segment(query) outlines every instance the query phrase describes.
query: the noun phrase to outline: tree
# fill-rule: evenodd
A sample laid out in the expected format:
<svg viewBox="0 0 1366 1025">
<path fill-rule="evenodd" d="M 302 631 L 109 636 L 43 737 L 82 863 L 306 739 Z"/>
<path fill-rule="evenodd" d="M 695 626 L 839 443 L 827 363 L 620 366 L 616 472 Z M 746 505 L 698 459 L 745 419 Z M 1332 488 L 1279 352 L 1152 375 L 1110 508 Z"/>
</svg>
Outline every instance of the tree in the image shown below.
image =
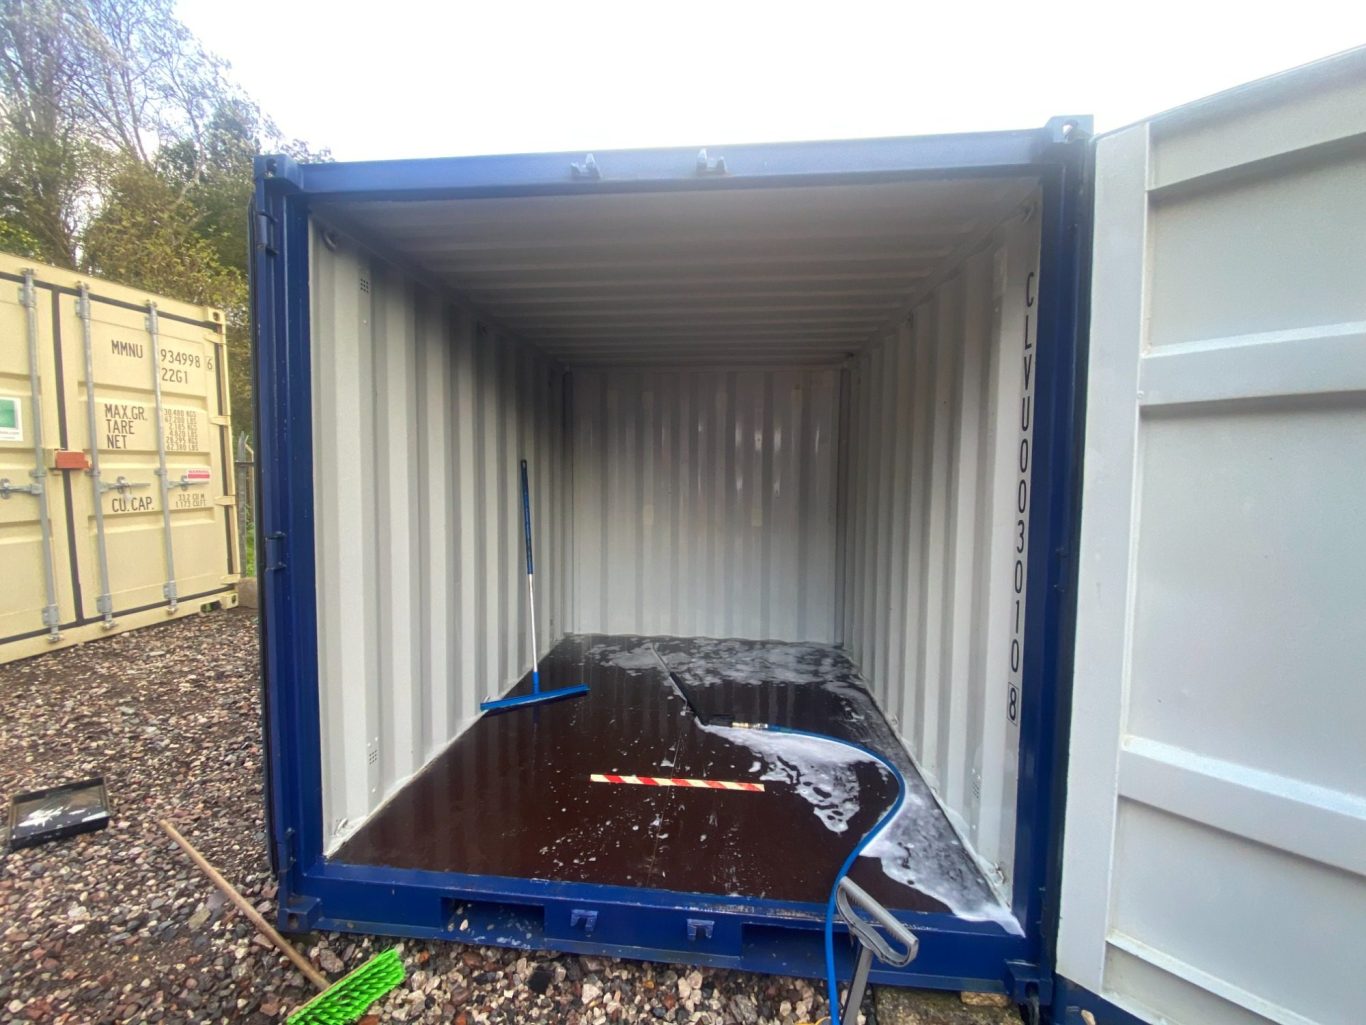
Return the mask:
<svg viewBox="0 0 1366 1025">
<path fill-rule="evenodd" d="M 83 211 L 94 202 L 97 191 L 96 154 L 85 131 L 73 85 L 80 62 L 79 47 L 73 40 L 80 35 L 79 19 L 69 6 L 57 0 L 5 0 L 0 8 L 0 97 L 4 102 L 0 120 L 0 213 L 5 237 L 20 242 L 26 254 L 63 267 L 76 267 Z"/>
<path fill-rule="evenodd" d="M 327 152 L 311 153 L 301 143 L 287 141 L 260 108 L 230 81 L 227 64 L 207 50 L 175 16 L 171 0 L 0 0 L 0 248 L 188 301 L 224 307 L 228 319 L 230 388 L 236 417 L 249 429 L 252 419 L 247 323 L 247 209 L 252 187 L 252 160 L 265 149 L 325 160 Z"/>
<path fill-rule="evenodd" d="M 212 240 L 199 232 L 202 218 L 195 206 L 178 193 L 174 182 L 139 161 L 124 159 L 110 176 L 103 205 L 84 233 L 84 264 L 90 272 L 136 287 L 196 303 L 225 307 L 240 321 L 246 302 L 246 281 L 241 258 L 233 264 L 224 264 Z"/>
<path fill-rule="evenodd" d="M 154 168 L 127 157 L 109 178 L 103 205 L 84 233 L 84 266 L 93 273 L 137 287 L 196 303 L 223 307 L 227 318 L 229 387 L 235 418 L 242 429 L 252 431 L 253 395 L 249 348 L 247 294 L 247 210 L 252 188 L 251 167 L 254 147 L 212 173 L 193 169 L 199 160 L 186 142 L 163 149 Z"/>
</svg>

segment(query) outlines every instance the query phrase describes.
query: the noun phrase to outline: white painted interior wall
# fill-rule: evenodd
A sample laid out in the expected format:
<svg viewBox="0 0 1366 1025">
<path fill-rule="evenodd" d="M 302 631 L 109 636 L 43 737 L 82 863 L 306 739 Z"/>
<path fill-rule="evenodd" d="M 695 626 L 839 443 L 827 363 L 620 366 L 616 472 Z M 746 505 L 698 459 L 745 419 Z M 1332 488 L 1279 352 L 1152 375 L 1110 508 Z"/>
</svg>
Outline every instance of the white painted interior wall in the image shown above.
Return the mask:
<svg viewBox="0 0 1366 1025">
<path fill-rule="evenodd" d="M 477 717 L 479 701 L 506 689 L 528 670 L 518 464 L 523 456 L 530 461 L 537 555 L 546 585 L 537 593 L 543 644 L 564 631 L 566 588 L 567 479 L 562 368 L 530 347 L 481 324 L 476 317 L 341 235 L 329 247 L 315 226 L 311 249 L 317 600 L 324 829 L 328 849 L 334 846 Z"/>
<path fill-rule="evenodd" d="M 836 459 L 840 370 L 832 367 L 768 368 L 744 370 L 583 370 L 572 373 L 572 438 L 574 473 L 573 631 L 836 642 Z"/>
<path fill-rule="evenodd" d="M 1008 889 L 1012 868 L 1018 748 L 1019 667 L 1024 585 L 1035 333 L 1032 307 L 1039 249 L 1037 202 L 1030 200 L 991 236 L 986 245 L 947 272 L 922 301 L 855 360 L 850 369 L 847 446 L 841 465 L 846 510 L 842 537 L 844 642 L 932 788 L 1003 891 Z"/>
</svg>

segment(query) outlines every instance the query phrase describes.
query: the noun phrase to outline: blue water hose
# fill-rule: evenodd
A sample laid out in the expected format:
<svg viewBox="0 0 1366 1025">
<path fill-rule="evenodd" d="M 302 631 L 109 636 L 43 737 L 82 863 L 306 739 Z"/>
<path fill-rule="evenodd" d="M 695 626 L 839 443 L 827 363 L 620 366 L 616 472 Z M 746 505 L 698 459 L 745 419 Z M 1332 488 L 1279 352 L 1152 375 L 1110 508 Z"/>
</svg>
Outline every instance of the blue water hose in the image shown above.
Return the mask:
<svg viewBox="0 0 1366 1025">
<path fill-rule="evenodd" d="M 824 927 L 824 949 L 831 1025 L 840 1025 L 838 982 L 834 953 L 834 925 L 837 914 L 837 897 L 841 880 L 848 874 L 856 860 L 881 832 L 900 812 L 906 797 L 905 777 L 889 759 L 873 749 L 854 742 L 823 734 L 771 724 L 747 727 L 834 743 L 854 750 L 878 762 L 886 769 L 897 784 L 898 790 L 896 800 L 852 849 L 840 867 L 832 884 L 826 908 Z M 855 1020 L 858 1011 L 854 1008 Z"/>
<path fill-rule="evenodd" d="M 668 664 L 651 643 L 651 650 L 695 718 L 705 726 L 723 726 L 727 728 L 744 729 L 802 737 L 844 746 L 870 758 L 886 769 L 898 787 L 897 797 L 891 806 L 863 836 L 846 857 L 832 883 L 824 921 L 824 950 L 831 1025 L 840 1025 L 838 978 L 835 966 L 834 947 L 834 925 L 837 914 L 837 900 L 840 882 L 846 877 L 856 860 L 900 812 L 906 797 L 905 777 L 892 761 L 880 753 L 862 744 L 825 734 L 772 724 L 735 722 L 725 718 L 706 716 L 693 700 L 684 680 Z"/>
</svg>

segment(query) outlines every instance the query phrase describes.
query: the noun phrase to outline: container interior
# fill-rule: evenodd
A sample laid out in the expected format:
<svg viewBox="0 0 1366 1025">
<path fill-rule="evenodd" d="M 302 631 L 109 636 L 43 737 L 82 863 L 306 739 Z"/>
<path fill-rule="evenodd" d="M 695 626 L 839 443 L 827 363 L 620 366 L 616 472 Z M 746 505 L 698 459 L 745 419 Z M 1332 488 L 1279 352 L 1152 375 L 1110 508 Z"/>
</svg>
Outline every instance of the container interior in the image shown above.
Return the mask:
<svg viewBox="0 0 1366 1025">
<path fill-rule="evenodd" d="M 516 686 L 530 668 L 517 470 L 521 457 L 531 464 L 540 652 L 556 673 L 601 674 L 582 638 L 734 639 L 815 645 L 848 662 L 848 680 L 870 697 L 868 710 L 824 705 L 830 733 L 861 715 L 881 721 L 927 790 L 921 817 L 951 824 L 939 844 L 959 843 L 971 868 L 1008 905 L 1013 851 L 1030 455 L 1039 209 L 1037 181 L 1000 176 L 752 189 L 726 188 L 315 205 L 310 250 L 319 658 L 324 832 L 330 853 L 356 851 L 365 824 L 431 781 L 441 759 L 482 735 L 508 774 L 555 772 L 527 755 L 534 743 L 511 726 L 479 720 L 479 702 Z M 629 706 L 631 689 L 618 680 L 558 719 L 612 716 L 612 699 Z M 676 702 L 661 698 L 653 729 L 676 730 Z M 775 670 L 763 682 L 780 692 L 792 682 Z"/>
</svg>

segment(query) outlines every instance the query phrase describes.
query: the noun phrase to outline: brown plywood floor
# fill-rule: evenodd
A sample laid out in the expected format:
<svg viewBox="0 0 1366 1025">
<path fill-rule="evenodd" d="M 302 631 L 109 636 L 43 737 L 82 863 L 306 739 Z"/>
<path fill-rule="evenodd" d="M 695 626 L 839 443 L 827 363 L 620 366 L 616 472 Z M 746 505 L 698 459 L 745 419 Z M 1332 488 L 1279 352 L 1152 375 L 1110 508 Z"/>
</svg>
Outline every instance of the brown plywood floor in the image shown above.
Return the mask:
<svg viewBox="0 0 1366 1025">
<path fill-rule="evenodd" d="M 953 913 L 967 919 L 1007 921 L 1006 915 L 842 651 L 821 645 L 689 638 L 584 635 L 565 638 L 541 661 L 542 688 L 588 683 L 589 695 L 485 715 L 352 835 L 334 857 L 341 862 L 500 876 L 622 885 L 822 904 L 842 859 L 895 797 L 895 783 L 876 763 L 836 744 L 716 726 L 719 721 L 768 722 L 837 736 L 875 748 L 896 762 L 907 778 L 908 798 L 900 817 L 850 874 L 887 907 Z M 592 773 L 763 782 L 763 793 L 594 783 Z M 687 690 L 691 708 L 660 663 L 662 658 Z M 530 690 L 527 678 L 513 692 Z"/>
</svg>

